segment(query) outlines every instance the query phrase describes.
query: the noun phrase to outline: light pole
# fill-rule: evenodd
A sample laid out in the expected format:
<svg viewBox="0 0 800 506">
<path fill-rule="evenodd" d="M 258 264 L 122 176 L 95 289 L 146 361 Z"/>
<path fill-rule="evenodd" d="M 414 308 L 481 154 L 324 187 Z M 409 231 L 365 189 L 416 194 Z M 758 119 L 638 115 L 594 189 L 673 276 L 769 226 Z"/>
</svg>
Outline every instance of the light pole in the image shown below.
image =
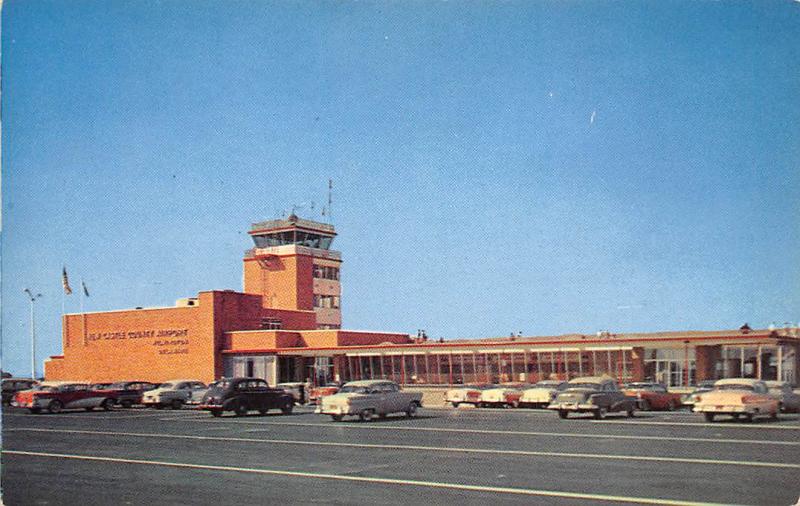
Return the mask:
<svg viewBox="0 0 800 506">
<path fill-rule="evenodd" d="M 34 306 L 34 302 L 43 295 L 40 292 L 35 295 L 27 288 L 23 289 L 30 301 L 30 318 L 31 340 L 31 371 L 32 373 L 31 378 L 35 380 L 36 378 L 36 368 L 35 345 L 35 329 Z"/>
</svg>

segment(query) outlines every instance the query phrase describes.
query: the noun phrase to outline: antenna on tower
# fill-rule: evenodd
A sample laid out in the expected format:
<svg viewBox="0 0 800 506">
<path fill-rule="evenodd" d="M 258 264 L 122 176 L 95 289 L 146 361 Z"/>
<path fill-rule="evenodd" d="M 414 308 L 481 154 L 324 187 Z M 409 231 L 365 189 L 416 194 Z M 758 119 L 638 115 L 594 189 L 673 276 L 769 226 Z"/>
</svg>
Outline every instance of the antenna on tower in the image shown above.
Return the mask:
<svg viewBox="0 0 800 506">
<path fill-rule="evenodd" d="M 328 204 L 327 208 L 328 224 L 332 223 L 332 179 L 329 179 L 328 190 Z"/>
</svg>

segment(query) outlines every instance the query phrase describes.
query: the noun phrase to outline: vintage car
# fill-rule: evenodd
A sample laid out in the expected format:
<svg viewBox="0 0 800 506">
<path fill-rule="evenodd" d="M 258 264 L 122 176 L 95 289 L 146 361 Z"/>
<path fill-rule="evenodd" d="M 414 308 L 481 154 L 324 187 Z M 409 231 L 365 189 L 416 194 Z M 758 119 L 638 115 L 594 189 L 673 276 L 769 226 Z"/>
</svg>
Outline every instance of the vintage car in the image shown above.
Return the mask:
<svg viewBox="0 0 800 506">
<path fill-rule="evenodd" d="M 606 376 L 598 377 L 581 377 L 570 380 L 566 389 L 558 394 L 547 408 L 558 412 L 560 418 L 567 418 L 570 412 L 592 413 L 596 419 L 601 419 L 609 412 L 626 412 L 629 417 L 633 417 L 636 406 L 636 399 L 625 395 L 618 387 L 615 379 Z"/>
<path fill-rule="evenodd" d="M 566 381 L 556 380 L 543 380 L 522 390 L 522 394 L 519 400 L 519 407 L 530 407 L 539 408 L 548 406 L 558 393 L 566 388 L 568 384 Z"/>
<path fill-rule="evenodd" d="M 481 391 L 479 402 L 479 407 L 518 407 L 520 399 L 522 395 L 522 391 L 520 387 L 507 385 L 503 385 Z"/>
<path fill-rule="evenodd" d="M 623 393 L 628 396 L 635 397 L 637 404 L 637 409 L 645 411 L 654 410 L 667 410 L 672 411 L 681 407 L 682 403 L 680 394 L 676 393 L 670 393 L 665 385 L 659 383 L 641 382 L 627 383 L 623 388 Z"/>
<path fill-rule="evenodd" d="M 292 395 L 279 388 L 271 388 L 263 378 L 238 377 L 219 380 L 209 387 L 200 404 L 199 409 L 210 411 L 213 416 L 218 417 L 222 415 L 224 411 L 234 411 L 236 416 L 243 416 L 253 409 L 264 415 L 271 409 L 279 409 L 285 414 L 291 414 L 295 400 Z"/>
<path fill-rule="evenodd" d="M 777 398 L 779 402 L 779 408 L 781 412 L 800 412 L 800 395 L 794 392 L 791 386 L 788 382 L 776 381 L 765 381 L 769 394 Z"/>
<path fill-rule="evenodd" d="M 690 411 L 692 411 L 694 404 L 700 400 L 701 394 L 712 391 L 714 384 L 716 380 L 705 380 L 698 383 L 695 389 L 691 392 L 687 394 L 683 395 L 681 399 L 684 406 L 688 406 Z"/>
<path fill-rule="evenodd" d="M 375 415 L 382 418 L 389 414 L 401 412 L 405 413 L 407 417 L 414 417 L 421 404 L 422 393 L 403 391 L 396 382 L 385 380 L 364 380 L 350 382 L 341 387 L 337 394 L 324 397 L 315 412 L 330 415 L 334 421 L 341 421 L 344 416 L 353 415 L 357 416 L 363 421 L 371 421 Z"/>
<path fill-rule="evenodd" d="M 173 409 L 180 409 L 185 404 L 198 404 L 202 399 L 208 388 L 204 383 L 198 380 L 186 379 L 169 380 L 161 384 L 157 388 L 143 392 L 141 404 L 147 407 L 154 407 L 158 409 L 166 407 L 170 407 Z"/>
<path fill-rule="evenodd" d="M 19 391 L 15 397 L 15 402 L 18 407 L 27 408 L 32 414 L 37 414 L 44 410 L 54 414 L 60 412 L 64 409 L 83 409 L 90 411 L 98 407 L 109 410 L 114 406 L 116 399 L 113 393 L 100 390 L 91 390 L 87 383 L 63 382 L 43 382 L 32 390 Z"/>
<path fill-rule="evenodd" d="M 457 407 L 462 404 L 471 404 L 475 406 L 480 406 L 482 392 L 489 389 L 496 388 L 496 385 L 486 384 L 472 384 L 447 390 L 445 396 L 445 401 L 450 403 L 453 407 Z"/>
<path fill-rule="evenodd" d="M 742 378 L 716 380 L 713 391 L 702 394 L 701 399 L 694 404 L 694 411 L 703 413 L 706 421 L 711 422 L 718 415 L 731 415 L 735 420 L 742 416 L 748 421 L 752 421 L 755 416 L 765 415 L 776 419 L 779 409 L 779 401 L 769 394 L 767 386 L 762 380 Z"/>
<path fill-rule="evenodd" d="M 335 394 L 339 391 L 340 385 L 334 384 L 329 384 L 327 385 L 317 386 L 309 389 L 308 396 L 308 400 L 309 404 L 318 405 L 321 399 L 324 397 Z"/>
<path fill-rule="evenodd" d="M 112 393 L 117 400 L 117 404 L 125 408 L 129 408 L 136 404 L 141 404 L 143 393 L 150 390 L 157 388 L 157 384 L 141 381 L 124 381 L 111 384 L 100 391 L 109 393 L 110 396 Z"/>
<path fill-rule="evenodd" d="M 14 399 L 15 394 L 18 392 L 30 389 L 38 383 L 36 380 L 25 378 L 15 378 L 6 378 L 2 379 L 2 405 L 10 405 Z"/>
<path fill-rule="evenodd" d="M 305 404 L 306 398 L 306 384 L 302 382 L 289 382 L 287 383 L 280 383 L 276 385 L 276 388 L 280 388 L 291 394 L 294 398 L 296 404 L 301 405 Z"/>
</svg>

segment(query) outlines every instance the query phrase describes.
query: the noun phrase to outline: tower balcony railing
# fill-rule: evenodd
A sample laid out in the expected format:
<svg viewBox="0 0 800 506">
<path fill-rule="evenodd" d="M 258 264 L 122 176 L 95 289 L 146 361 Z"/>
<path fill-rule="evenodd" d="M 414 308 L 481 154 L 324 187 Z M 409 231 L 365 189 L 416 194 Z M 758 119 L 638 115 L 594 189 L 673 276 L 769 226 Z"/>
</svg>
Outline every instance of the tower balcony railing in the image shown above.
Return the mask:
<svg viewBox="0 0 800 506">
<path fill-rule="evenodd" d="M 341 254 L 339 251 L 313 248 L 297 244 L 289 244 L 285 245 L 262 248 L 252 248 L 245 251 L 245 258 L 254 258 L 274 255 L 278 256 L 295 254 L 304 255 L 334 260 L 341 260 Z"/>
</svg>

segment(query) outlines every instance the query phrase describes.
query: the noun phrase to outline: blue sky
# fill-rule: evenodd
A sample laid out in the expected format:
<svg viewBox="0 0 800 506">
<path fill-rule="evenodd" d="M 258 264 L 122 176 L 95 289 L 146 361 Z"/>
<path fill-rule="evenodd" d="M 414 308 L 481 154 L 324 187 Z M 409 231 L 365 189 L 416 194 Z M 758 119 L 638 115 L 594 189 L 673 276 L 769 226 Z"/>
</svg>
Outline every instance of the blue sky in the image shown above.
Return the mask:
<svg viewBox="0 0 800 506">
<path fill-rule="evenodd" d="M 84 308 L 98 310 L 164 305 L 206 289 L 241 289 L 241 256 L 250 245 L 248 225 L 312 200 L 297 214 L 318 219 L 329 177 L 334 181 L 334 222 L 340 235 L 333 245 L 343 253 L 343 321 L 346 328 L 417 332 L 420 327 L 436 338 L 547 334 L 732 328 L 800 320 L 800 142 L 796 131 L 800 120 L 800 3 L 791 1 L 533 2 L 381 2 L 7 1 L 2 6 L 2 333 L 3 369 L 22 374 L 30 369 L 27 286 L 44 295 L 37 303 L 38 369 L 46 356 L 60 353 L 61 267 L 66 264 L 74 290 L 82 276 L 91 292 Z M 78 311 L 76 294 L 66 301 L 68 311 Z"/>
</svg>

